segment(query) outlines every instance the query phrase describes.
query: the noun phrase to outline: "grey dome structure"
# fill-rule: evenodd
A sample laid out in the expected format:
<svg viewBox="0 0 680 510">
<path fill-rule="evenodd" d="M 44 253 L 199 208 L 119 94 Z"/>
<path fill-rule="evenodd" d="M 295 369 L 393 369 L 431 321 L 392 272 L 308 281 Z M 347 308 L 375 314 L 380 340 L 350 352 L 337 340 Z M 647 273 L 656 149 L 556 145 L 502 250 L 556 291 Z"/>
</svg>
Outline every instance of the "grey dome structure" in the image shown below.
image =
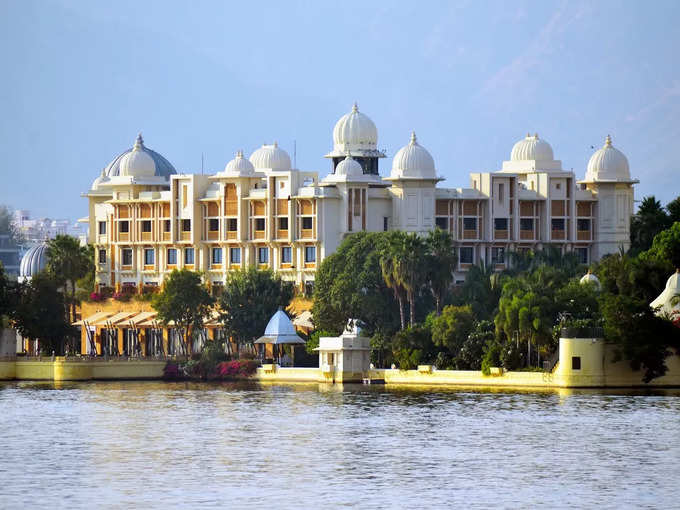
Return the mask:
<svg viewBox="0 0 680 510">
<path fill-rule="evenodd" d="M 146 147 L 143 140 L 141 133 L 137 137 L 135 145 L 138 145 L 141 150 L 150 156 L 155 164 L 155 176 L 161 176 L 167 179 L 172 175 L 177 173 L 174 167 L 168 160 L 158 153 Z M 105 177 L 112 177 L 121 175 L 121 162 L 125 156 L 134 151 L 134 146 L 133 146 L 116 157 L 104 170 Z"/>
<path fill-rule="evenodd" d="M 47 252 L 47 242 L 42 243 L 32 247 L 25 253 L 21 261 L 19 271 L 19 281 L 29 280 L 36 274 L 45 269 L 48 261 Z"/>
</svg>

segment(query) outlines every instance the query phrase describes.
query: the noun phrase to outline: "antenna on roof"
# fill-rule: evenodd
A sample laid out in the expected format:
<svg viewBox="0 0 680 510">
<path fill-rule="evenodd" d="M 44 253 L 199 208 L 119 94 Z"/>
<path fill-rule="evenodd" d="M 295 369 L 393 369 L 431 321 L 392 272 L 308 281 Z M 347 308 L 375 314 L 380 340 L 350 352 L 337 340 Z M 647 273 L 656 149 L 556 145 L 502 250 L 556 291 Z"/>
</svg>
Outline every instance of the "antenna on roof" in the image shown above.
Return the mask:
<svg viewBox="0 0 680 510">
<path fill-rule="evenodd" d="M 293 165 L 293 169 L 297 169 L 296 158 L 296 140 L 294 140 L 294 152 Z"/>
<path fill-rule="evenodd" d="M 201 173 L 203 176 L 204 172 L 204 155 L 202 151 L 201 156 Z"/>
</svg>

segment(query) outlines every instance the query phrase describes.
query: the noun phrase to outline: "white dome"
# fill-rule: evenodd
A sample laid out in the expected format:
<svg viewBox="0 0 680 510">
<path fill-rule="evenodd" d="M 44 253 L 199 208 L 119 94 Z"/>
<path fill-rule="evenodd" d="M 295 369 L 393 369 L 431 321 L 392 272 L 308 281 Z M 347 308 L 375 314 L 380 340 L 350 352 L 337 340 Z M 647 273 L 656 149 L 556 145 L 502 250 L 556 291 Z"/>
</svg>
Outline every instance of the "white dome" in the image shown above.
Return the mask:
<svg viewBox="0 0 680 510">
<path fill-rule="evenodd" d="M 517 142 L 513 147 L 511 154 L 511 161 L 524 161 L 528 160 L 541 161 L 553 161 L 554 159 L 553 151 L 549 143 L 539 138 L 538 134 L 532 135 L 528 134 L 525 138 Z"/>
<path fill-rule="evenodd" d="M 356 102 L 351 111 L 340 118 L 335 125 L 333 132 L 334 149 L 342 151 L 351 150 L 376 150 L 378 136 L 376 127 L 372 120 L 367 116 L 359 111 Z"/>
<path fill-rule="evenodd" d="M 606 138 L 604 146 L 593 154 L 588 163 L 585 181 L 630 181 L 630 173 L 628 161 L 625 155 L 613 146 L 609 134 Z"/>
<path fill-rule="evenodd" d="M 580 284 L 585 284 L 589 283 L 593 284 L 597 287 L 598 291 L 601 287 L 601 286 L 600 282 L 596 275 L 592 274 L 589 269 L 588 273 L 583 276 L 580 280 Z"/>
<path fill-rule="evenodd" d="M 412 132 L 409 144 L 400 149 L 394 157 L 391 173 L 391 178 L 436 179 L 435 165 L 432 157 L 428 151 L 418 143 L 415 132 Z"/>
<path fill-rule="evenodd" d="M 290 158 L 286 151 L 279 148 L 276 142 L 272 145 L 263 144 L 263 146 L 252 153 L 249 159 L 255 169 L 269 169 L 277 171 L 286 171 L 291 170 L 291 163 Z"/>
<path fill-rule="evenodd" d="M 358 177 L 363 176 L 363 170 L 359 162 L 354 159 L 349 155 L 337 165 L 335 171 L 335 175 L 339 176 Z"/>
<path fill-rule="evenodd" d="M 94 180 L 90 189 L 96 191 L 97 189 L 98 191 L 101 184 L 110 180 L 108 176 L 106 174 L 104 170 L 102 170 L 102 173 Z"/>
<path fill-rule="evenodd" d="M 124 176 L 130 176 L 141 177 L 154 176 L 156 173 L 156 165 L 154 160 L 143 148 L 141 134 L 137 139 L 131 152 L 126 153 L 121 159 L 119 165 L 119 175 Z"/>
<path fill-rule="evenodd" d="M 249 160 L 244 158 L 242 151 L 238 151 L 233 159 L 227 163 L 223 172 L 222 173 L 223 175 L 236 176 L 249 176 L 253 174 L 255 170 L 253 164 Z"/>
</svg>

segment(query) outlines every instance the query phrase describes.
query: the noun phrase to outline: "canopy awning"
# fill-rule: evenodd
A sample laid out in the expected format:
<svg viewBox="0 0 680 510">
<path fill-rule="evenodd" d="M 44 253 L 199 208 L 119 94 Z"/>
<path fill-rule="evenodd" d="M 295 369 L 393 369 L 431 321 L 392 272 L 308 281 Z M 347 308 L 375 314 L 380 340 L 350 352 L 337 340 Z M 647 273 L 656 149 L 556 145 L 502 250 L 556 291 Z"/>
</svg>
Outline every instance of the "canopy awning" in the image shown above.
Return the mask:
<svg viewBox="0 0 680 510">
<path fill-rule="evenodd" d="M 92 325 L 98 321 L 104 319 L 113 315 L 113 312 L 98 312 L 84 319 L 72 323 L 73 326 L 82 326 L 86 321 L 90 325 Z"/>
<path fill-rule="evenodd" d="M 141 312 L 134 316 L 129 318 L 126 322 L 131 323 L 135 326 L 138 327 L 147 321 L 152 322 L 158 313 L 154 311 L 155 312 Z"/>
<path fill-rule="evenodd" d="M 110 324 L 115 326 L 122 322 L 126 322 L 129 318 L 137 314 L 139 312 L 132 312 L 128 311 L 126 312 L 119 312 L 112 316 L 108 317 L 104 317 L 92 323 L 92 325 L 96 326 L 105 327 Z"/>
</svg>

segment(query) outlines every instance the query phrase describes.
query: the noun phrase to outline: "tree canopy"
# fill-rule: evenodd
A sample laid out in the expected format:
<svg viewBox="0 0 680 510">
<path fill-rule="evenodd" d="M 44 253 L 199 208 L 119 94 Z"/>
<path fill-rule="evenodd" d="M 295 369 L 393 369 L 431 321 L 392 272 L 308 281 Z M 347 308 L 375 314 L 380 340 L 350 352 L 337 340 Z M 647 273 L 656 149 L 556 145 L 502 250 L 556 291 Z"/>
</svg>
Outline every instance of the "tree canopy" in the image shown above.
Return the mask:
<svg viewBox="0 0 680 510">
<path fill-rule="evenodd" d="M 239 346 L 252 341 L 263 334 L 268 322 L 279 307 L 284 308 L 288 306 L 293 297 L 294 288 L 292 283 L 281 279 L 279 275 L 270 270 L 262 270 L 252 267 L 248 267 L 229 273 L 226 284 L 219 300 L 221 321 L 227 333 L 235 342 Z"/>
<path fill-rule="evenodd" d="M 67 312 L 67 319 L 74 323 L 76 319 L 76 308 L 77 302 L 76 297 L 77 281 L 92 271 L 94 263 L 92 247 L 82 246 L 77 238 L 66 235 L 58 235 L 47 243 L 47 256 L 48 260 L 46 268 L 53 278 L 63 289 L 66 297 L 65 302 L 70 311 L 70 318 Z"/>
</svg>

